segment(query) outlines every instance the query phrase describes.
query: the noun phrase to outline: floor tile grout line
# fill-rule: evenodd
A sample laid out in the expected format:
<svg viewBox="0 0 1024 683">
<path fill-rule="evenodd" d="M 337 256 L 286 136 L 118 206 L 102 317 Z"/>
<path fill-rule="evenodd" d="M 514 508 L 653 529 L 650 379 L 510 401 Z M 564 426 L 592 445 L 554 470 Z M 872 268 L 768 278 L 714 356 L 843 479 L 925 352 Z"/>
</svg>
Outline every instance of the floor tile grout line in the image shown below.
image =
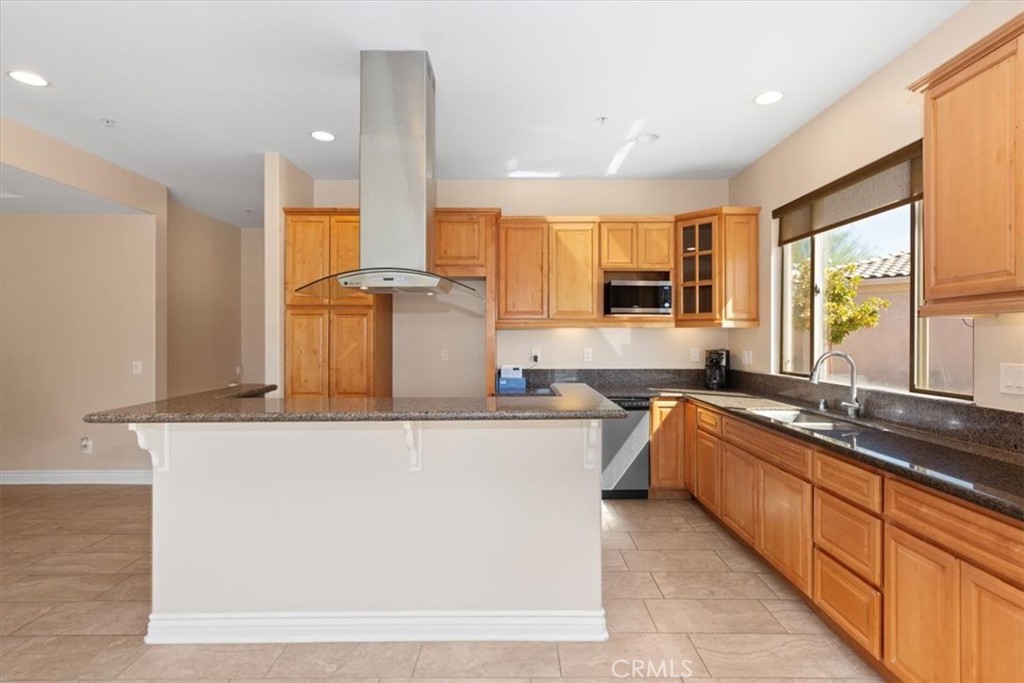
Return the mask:
<svg viewBox="0 0 1024 683">
<path fill-rule="evenodd" d="M 284 654 L 288 647 L 288 643 L 283 643 L 281 649 L 267 668 L 264 672 L 262 676 L 259 677 L 262 679 L 266 679 L 268 675 L 281 657 Z"/>
<path fill-rule="evenodd" d="M 409 678 L 415 678 L 416 673 L 422 653 L 423 649 L 425 643 L 421 641 L 418 645 L 417 653 L 413 668 L 410 674 Z"/>
</svg>

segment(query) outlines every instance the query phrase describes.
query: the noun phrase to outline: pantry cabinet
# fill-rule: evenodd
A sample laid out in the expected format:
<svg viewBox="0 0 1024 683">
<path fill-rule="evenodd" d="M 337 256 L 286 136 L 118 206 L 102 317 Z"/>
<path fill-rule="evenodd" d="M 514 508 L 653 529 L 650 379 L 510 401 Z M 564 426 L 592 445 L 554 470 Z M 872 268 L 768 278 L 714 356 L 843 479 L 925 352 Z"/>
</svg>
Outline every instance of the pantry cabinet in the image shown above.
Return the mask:
<svg viewBox="0 0 1024 683">
<path fill-rule="evenodd" d="M 700 212 L 675 216 L 678 237 L 676 279 L 676 325 L 732 327 L 750 327 L 758 325 L 758 223 L 759 207 L 721 207 Z"/>
<path fill-rule="evenodd" d="M 359 269 L 359 212 L 351 209 L 286 209 L 284 267 L 285 282 L 284 391 L 286 397 L 391 396 L 391 295 L 372 296 L 363 292 L 335 287 L 330 288 L 331 297 L 321 296 L 327 288 L 313 294 L 297 293 L 296 288 L 335 273 Z"/>
<path fill-rule="evenodd" d="M 923 179 L 924 183 L 923 265 L 924 301 L 921 315 L 970 315 L 1024 310 L 1024 86 L 1024 14 L 1019 16 L 910 86 L 924 95 Z"/>
</svg>

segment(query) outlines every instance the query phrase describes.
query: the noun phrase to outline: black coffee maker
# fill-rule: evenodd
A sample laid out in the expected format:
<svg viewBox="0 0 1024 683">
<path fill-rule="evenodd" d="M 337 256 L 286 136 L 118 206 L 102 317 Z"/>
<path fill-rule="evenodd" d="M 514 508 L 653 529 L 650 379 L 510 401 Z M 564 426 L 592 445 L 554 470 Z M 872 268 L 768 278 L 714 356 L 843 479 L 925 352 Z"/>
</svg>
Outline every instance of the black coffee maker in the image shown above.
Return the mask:
<svg viewBox="0 0 1024 683">
<path fill-rule="evenodd" d="M 726 388 L 728 380 L 728 359 L 729 351 L 725 349 L 706 350 L 705 379 L 705 385 L 707 389 L 718 390 Z"/>
</svg>

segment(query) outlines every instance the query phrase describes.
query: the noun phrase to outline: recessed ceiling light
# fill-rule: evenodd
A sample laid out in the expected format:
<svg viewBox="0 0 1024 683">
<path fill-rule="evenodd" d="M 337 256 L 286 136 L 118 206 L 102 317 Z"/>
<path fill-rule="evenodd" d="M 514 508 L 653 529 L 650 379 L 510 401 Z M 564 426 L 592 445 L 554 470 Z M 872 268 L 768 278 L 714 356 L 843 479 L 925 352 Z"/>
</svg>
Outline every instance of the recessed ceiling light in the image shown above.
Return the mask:
<svg viewBox="0 0 1024 683">
<path fill-rule="evenodd" d="M 636 142 L 645 143 L 649 143 L 658 141 L 661 137 L 657 134 L 653 133 L 643 133 L 635 137 Z"/>
<path fill-rule="evenodd" d="M 784 94 L 779 91 L 766 91 L 755 97 L 754 102 L 759 105 L 769 105 L 774 104 L 780 101 L 784 98 Z"/>
<path fill-rule="evenodd" d="M 26 71 L 14 70 L 16 71 L 9 71 L 8 74 L 11 78 L 23 84 L 38 87 L 44 87 L 49 85 L 49 82 L 45 79 L 37 74 Z"/>
<path fill-rule="evenodd" d="M 311 137 L 319 141 L 328 142 L 335 140 L 335 136 L 329 132 L 325 131 L 315 131 L 311 133 Z"/>
</svg>

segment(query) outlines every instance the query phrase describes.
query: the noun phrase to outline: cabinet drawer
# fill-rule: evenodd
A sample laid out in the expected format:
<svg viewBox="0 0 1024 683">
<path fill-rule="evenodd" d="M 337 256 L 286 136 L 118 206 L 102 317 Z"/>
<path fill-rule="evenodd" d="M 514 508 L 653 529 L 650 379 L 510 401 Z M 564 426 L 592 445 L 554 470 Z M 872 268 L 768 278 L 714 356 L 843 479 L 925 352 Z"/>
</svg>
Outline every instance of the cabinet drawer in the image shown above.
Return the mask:
<svg viewBox="0 0 1024 683">
<path fill-rule="evenodd" d="M 813 458 L 813 479 L 814 483 L 847 500 L 877 513 L 882 513 L 882 477 L 857 466 L 845 462 L 835 457 L 815 451 Z"/>
<path fill-rule="evenodd" d="M 881 520 L 817 488 L 814 495 L 814 544 L 838 559 L 863 579 L 877 586 L 881 583 L 882 566 L 881 555 L 883 529 Z"/>
<path fill-rule="evenodd" d="M 888 478 L 885 483 L 885 515 L 887 519 L 937 542 L 975 564 L 1024 584 L 1024 529 L 1007 522 L 1003 522 L 932 494 Z"/>
<path fill-rule="evenodd" d="M 699 428 L 716 436 L 720 436 L 722 432 L 722 416 L 715 412 L 702 407 L 698 406 L 697 411 L 697 420 Z"/>
<path fill-rule="evenodd" d="M 810 447 L 739 420 L 725 416 L 722 429 L 725 439 L 785 470 L 807 479 L 811 478 L 812 451 Z"/>
<path fill-rule="evenodd" d="M 815 604 L 845 630 L 847 634 L 876 658 L 881 658 L 881 593 L 816 548 L 814 553 L 813 598 Z"/>
</svg>

